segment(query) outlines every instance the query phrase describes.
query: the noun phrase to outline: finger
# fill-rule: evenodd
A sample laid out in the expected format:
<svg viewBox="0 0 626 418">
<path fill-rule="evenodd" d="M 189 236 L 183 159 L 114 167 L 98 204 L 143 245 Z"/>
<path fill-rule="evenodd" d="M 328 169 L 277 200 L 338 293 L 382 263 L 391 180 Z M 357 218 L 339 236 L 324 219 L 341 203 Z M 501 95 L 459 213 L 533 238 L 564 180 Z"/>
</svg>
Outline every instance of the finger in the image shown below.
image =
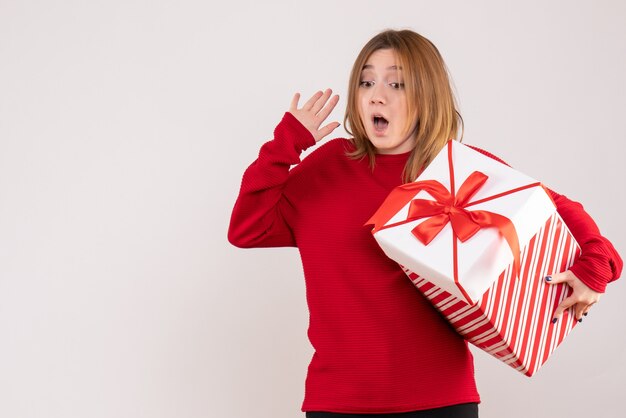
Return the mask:
<svg viewBox="0 0 626 418">
<path fill-rule="evenodd" d="M 302 108 L 302 109 L 306 110 L 310 110 L 317 101 L 323 94 L 323 92 L 322 91 L 318 91 L 306 102 Z"/>
<path fill-rule="evenodd" d="M 320 117 L 322 121 L 326 119 L 336 106 L 339 100 L 339 96 L 335 94 L 330 100 L 323 109 L 319 112 L 318 116 Z"/>
<path fill-rule="evenodd" d="M 583 314 L 588 305 L 585 303 L 577 303 L 574 310 L 576 319 L 580 322 L 582 322 Z"/>
<path fill-rule="evenodd" d="M 564 271 L 563 273 L 555 273 L 551 275 L 547 275 L 545 278 L 545 281 L 550 284 L 556 284 L 566 282 L 568 281 L 568 276 L 567 276 Z"/>
<path fill-rule="evenodd" d="M 316 136 L 316 141 L 318 141 L 328 135 L 338 127 L 340 126 L 340 122 L 333 122 L 328 124 L 322 128 L 318 130 L 318 132 Z"/>
<path fill-rule="evenodd" d="M 576 303 L 575 297 L 569 296 L 560 303 L 554 313 L 552 323 L 554 323 L 558 321 L 561 317 L 564 311 Z"/>
<path fill-rule="evenodd" d="M 598 302 L 590 302 L 585 308 L 583 314 L 583 316 L 587 316 L 589 311 L 590 311 L 594 304 Z"/>
<path fill-rule="evenodd" d="M 298 103 L 300 98 L 300 94 L 298 91 L 292 98 L 289 110 L 291 112 L 297 110 Z"/>
<path fill-rule="evenodd" d="M 323 93 L 314 104 L 311 109 L 311 111 L 315 114 L 317 114 L 324 106 L 328 100 L 332 93 L 332 89 L 326 89 Z"/>
</svg>

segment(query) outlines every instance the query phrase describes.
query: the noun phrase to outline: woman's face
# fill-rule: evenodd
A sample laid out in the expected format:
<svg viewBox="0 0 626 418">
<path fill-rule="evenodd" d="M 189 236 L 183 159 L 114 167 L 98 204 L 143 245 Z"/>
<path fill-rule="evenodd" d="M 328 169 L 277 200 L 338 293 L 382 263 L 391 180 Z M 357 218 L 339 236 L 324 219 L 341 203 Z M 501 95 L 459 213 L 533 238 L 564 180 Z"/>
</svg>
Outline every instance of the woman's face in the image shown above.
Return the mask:
<svg viewBox="0 0 626 418">
<path fill-rule="evenodd" d="M 371 54 L 362 70 L 357 95 L 359 114 L 364 125 L 366 133 L 370 141 L 380 154 L 398 154 L 411 151 L 414 147 L 415 139 L 414 129 L 416 121 L 413 123 L 408 133 L 404 132 L 407 122 L 408 114 L 406 93 L 404 89 L 404 81 L 401 67 L 397 64 L 395 52 L 391 49 L 380 49 Z"/>
</svg>

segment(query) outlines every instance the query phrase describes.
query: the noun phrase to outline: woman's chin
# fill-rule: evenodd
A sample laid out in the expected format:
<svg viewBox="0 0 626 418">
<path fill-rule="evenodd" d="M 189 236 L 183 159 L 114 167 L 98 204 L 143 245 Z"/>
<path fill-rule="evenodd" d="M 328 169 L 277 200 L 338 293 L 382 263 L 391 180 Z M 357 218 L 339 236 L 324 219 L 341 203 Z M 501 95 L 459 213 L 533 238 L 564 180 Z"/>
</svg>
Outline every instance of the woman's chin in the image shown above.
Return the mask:
<svg viewBox="0 0 626 418">
<path fill-rule="evenodd" d="M 385 145 L 390 143 L 391 142 L 389 136 L 385 134 L 387 133 L 382 133 L 374 131 L 370 131 L 372 132 L 367 132 L 368 138 L 373 145 L 378 148 L 379 146 L 381 147 L 385 147 Z"/>
<path fill-rule="evenodd" d="M 414 147 L 410 140 L 406 139 L 399 139 L 387 136 L 379 137 L 373 136 L 369 137 L 370 142 L 376 149 L 377 153 L 382 154 L 400 154 L 405 153 L 411 151 Z"/>
<path fill-rule="evenodd" d="M 393 139 L 386 136 L 373 136 L 373 135 L 369 137 L 371 143 L 375 147 L 378 152 L 383 153 L 387 150 L 394 149 L 394 143 Z"/>
</svg>

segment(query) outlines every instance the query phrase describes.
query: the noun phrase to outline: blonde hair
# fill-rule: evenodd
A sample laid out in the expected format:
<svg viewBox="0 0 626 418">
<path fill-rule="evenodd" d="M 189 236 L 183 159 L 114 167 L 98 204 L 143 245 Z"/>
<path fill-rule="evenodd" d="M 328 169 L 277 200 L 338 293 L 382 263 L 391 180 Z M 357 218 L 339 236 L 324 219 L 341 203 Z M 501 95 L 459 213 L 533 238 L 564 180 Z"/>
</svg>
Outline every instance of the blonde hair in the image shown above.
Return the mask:
<svg viewBox="0 0 626 418">
<path fill-rule="evenodd" d="M 463 120 L 457 109 L 456 101 L 450 83 L 447 67 L 437 48 L 426 38 L 410 30 L 387 30 L 378 34 L 365 45 L 354 62 L 349 81 L 347 106 L 344 121 L 347 132 L 353 136 L 352 141 L 356 149 L 346 155 L 357 160 L 368 155 L 371 168 L 375 166 L 375 148 L 367 137 L 364 125 L 359 115 L 357 97 L 362 69 L 373 52 L 382 49 L 392 49 L 403 70 L 408 112 L 408 120 L 404 132 L 408 134 L 411 127 L 416 121 L 415 130 L 410 133 L 416 136 L 415 146 L 407 162 L 403 172 L 403 182 L 407 183 L 415 180 L 421 170 L 427 166 L 450 139 L 455 139 L 458 129 L 463 127 Z"/>
</svg>

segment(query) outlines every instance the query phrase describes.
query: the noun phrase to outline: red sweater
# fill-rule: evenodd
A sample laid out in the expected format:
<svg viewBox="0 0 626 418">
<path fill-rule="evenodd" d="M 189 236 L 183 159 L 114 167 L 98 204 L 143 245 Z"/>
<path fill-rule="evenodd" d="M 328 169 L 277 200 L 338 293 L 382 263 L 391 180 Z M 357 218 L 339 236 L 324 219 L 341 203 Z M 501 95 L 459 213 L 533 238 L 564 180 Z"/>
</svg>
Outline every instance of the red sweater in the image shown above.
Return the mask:
<svg viewBox="0 0 626 418">
<path fill-rule="evenodd" d="M 465 341 L 419 292 L 396 263 L 385 256 L 371 234 L 371 226 L 363 226 L 393 188 L 402 183 L 401 175 L 409 154 L 377 155 L 374 172 L 370 169 L 367 159 L 353 160 L 345 156 L 345 150 L 354 148 L 349 140 L 340 138 L 328 141 L 300 162 L 300 152 L 315 144 L 313 137 L 289 112 L 275 129 L 274 139 L 263 145 L 258 158 L 244 173 L 240 193 L 233 210 L 228 236 L 230 242 L 239 247 L 265 247 L 294 246 L 299 248 L 303 265 L 310 318 L 308 336 L 315 351 L 308 370 L 302 411 L 327 411 L 343 413 L 389 413 L 419 410 L 469 402 L 479 402 L 474 376 L 473 359 Z M 571 270 L 594 290 L 604 291 L 606 283 L 619 277 L 623 263 L 610 243 L 601 236 L 596 225 L 579 204 L 553 192 L 557 209 L 583 248 L 583 254 Z"/>
</svg>

